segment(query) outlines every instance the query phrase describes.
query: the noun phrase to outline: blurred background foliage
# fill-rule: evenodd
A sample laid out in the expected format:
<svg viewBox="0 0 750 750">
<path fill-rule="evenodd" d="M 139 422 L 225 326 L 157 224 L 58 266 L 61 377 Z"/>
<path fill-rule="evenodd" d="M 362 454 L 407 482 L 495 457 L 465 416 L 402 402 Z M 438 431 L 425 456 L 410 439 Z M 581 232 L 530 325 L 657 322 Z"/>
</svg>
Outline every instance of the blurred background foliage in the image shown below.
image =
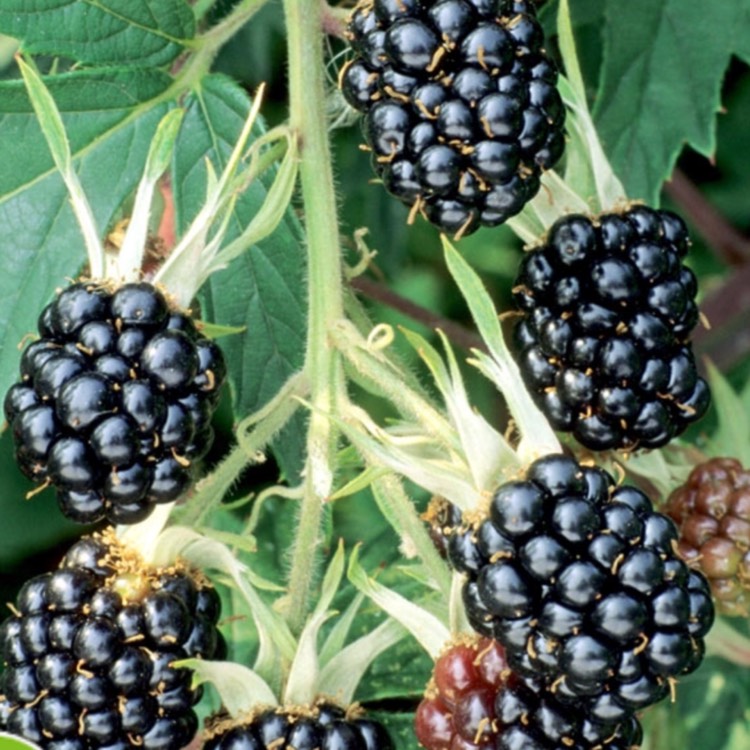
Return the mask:
<svg viewBox="0 0 750 750">
<path fill-rule="evenodd" d="M 750 72 L 742 47 L 750 48 L 750 23 L 737 28 L 739 43 L 725 45 L 725 74 L 719 77 L 721 110 L 718 116 L 715 148 L 683 146 L 672 175 L 658 188 L 661 204 L 681 213 L 690 226 L 694 242 L 689 261 L 700 279 L 702 308 L 710 325 L 697 330 L 695 344 L 699 356 L 712 358 L 736 389 L 742 390 L 750 375 Z M 458 350 L 475 341 L 470 318 L 444 267 L 437 231 L 422 220 L 408 227 L 406 209 L 370 180 L 369 156 L 359 148 L 362 134 L 335 91 L 336 72 L 342 63 L 343 44 L 331 39 L 328 73 L 331 86 L 330 114 L 338 126 L 332 132 L 343 241 L 353 264 L 357 260 L 353 231 L 366 226 L 368 246 L 378 252 L 373 265 L 355 284 L 375 320 L 414 329 L 434 342 L 433 326 L 451 323 L 460 327 L 451 337 Z M 679 683 L 678 702 L 652 711 L 647 718 L 648 750 L 746 750 L 750 745 L 750 670 L 713 657 L 702 669 Z M 0 437 L 0 602 L 12 601 L 24 579 L 55 566 L 65 548 L 83 529 L 62 519 L 50 490 L 24 500 L 31 487 L 14 465 L 11 438 L 6 429 Z M 268 85 L 263 114 L 271 126 L 286 117 L 285 42 L 281 3 L 269 2 L 222 50 L 213 68 L 237 80 L 251 93 L 262 81 Z M 399 748 L 414 745 L 409 714 L 429 673 L 429 662 L 412 644 L 404 643 L 373 667 L 358 698 L 383 711 L 400 739 Z M 365 492 L 329 508 L 330 543 L 342 536 L 349 547 L 364 540 L 366 568 L 384 570 L 398 558 L 397 540 Z M 481 230 L 459 243 L 467 259 L 480 271 L 500 310 L 511 308 L 510 290 L 523 247 L 508 229 Z M 612 1 L 571 0 L 576 39 L 592 107 L 596 113 L 606 41 L 613 32 Z M 288 500 L 269 499 L 255 533 L 258 551 L 247 556 L 258 574 L 273 579 L 285 566 L 290 532 Z M 504 420 L 503 404 L 491 386 L 471 369 L 464 371 L 475 405 L 497 424 Z M 272 461 L 247 471 L 233 497 L 241 497 L 276 482 L 280 468 Z M 232 441 L 233 414 L 227 397 L 216 417 L 217 438 L 207 465 L 221 458 Z M 714 12 L 714 3 L 662 1 L 653 5 L 685 13 L 689 20 Z M 234 656 L 240 660 L 252 654 L 254 639 L 241 624 L 231 626 L 236 640 Z M 2 77 L 16 77 L 11 55 L 16 43 L 6 38 L 0 40 Z M 224 513 L 216 526 L 241 531 L 247 509 Z M 713 413 L 686 438 L 701 448 L 716 421 Z M 556 0 L 540 9 L 553 53 Z M 207 20 L 217 21 L 231 8 L 232 2 L 218 0 Z M 413 351 L 397 339 L 400 355 L 415 369 L 420 368 Z M 368 608 L 357 627 L 363 629 L 382 616 Z M 362 394 L 362 402 L 378 416 L 383 417 L 382 405 Z M 627 13 L 646 13 L 651 0 L 637 0 Z M 228 613 L 232 613 L 231 593 L 223 592 Z M 727 5 L 745 8 L 745 0 L 728 0 Z"/>
</svg>

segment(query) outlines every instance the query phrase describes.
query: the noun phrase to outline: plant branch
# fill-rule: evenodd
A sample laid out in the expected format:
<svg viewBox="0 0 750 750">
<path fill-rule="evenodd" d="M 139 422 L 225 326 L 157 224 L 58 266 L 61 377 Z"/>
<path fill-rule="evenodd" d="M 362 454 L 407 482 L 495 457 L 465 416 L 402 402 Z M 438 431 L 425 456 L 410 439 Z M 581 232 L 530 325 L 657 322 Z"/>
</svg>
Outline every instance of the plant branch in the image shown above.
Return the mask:
<svg viewBox="0 0 750 750">
<path fill-rule="evenodd" d="M 385 285 L 365 277 L 356 277 L 350 281 L 350 286 L 368 298 L 385 305 L 432 329 L 440 329 L 453 344 L 467 351 L 475 348 L 487 352 L 487 346 L 479 335 L 467 328 L 453 321 L 431 311 L 392 291 Z"/>
<path fill-rule="evenodd" d="M 326 110 L 326 101 L 322 5 L 308 0 L 283 0 L 287 28 L 291 130 L 298 140 L 301 159 L 299 168 L 308 253 L 308 330 L 305 369 L 310 385 L 310 400 L 313 407 L 309 423 L 303 493 L 291 559 L 287 620 L 293 633 L 300 634 L 310 609 L 311 594 L 319 562 L 320 531 L 323 505 L 332 488 L 335 460 L 336 433 L 327 415 L 336 415 L 337 389 L 342 381 L 342 369 L 339 355 L 328 340 L 328 331 L 334 322 L 343 316 L 343 292 L 341 254 Z"/>
<path fill-rule="evenodd" d="M 676 204 L 687 214 L 706 243 L 720 259 L 730 265 L 741 265 L 750 261 L 750 240 L 737 230 L 705 197 L 694 183 L 680 169 L 675 169 L 669 182 L 665 183 L 665 191 Z"/>
<path fill-rule="evenodd" d="M 192 46 L 195 52 L 186 62 L 175 82 L 168 92 L 172 96 L 182 91 L 190 89 L 208 73 L 215 57 L 223 45 L 265 4 L 268 0 L 241 0 L 226 17 L 194 41 Z"/>
</svg>

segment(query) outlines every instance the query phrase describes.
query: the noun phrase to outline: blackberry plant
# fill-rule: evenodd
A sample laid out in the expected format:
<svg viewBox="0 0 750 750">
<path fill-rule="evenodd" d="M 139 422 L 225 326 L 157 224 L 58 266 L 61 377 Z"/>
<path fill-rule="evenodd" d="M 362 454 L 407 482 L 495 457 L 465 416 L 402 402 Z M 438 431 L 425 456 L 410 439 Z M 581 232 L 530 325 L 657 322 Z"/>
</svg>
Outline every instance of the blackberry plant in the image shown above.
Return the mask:
<svg viewBox="0 0 750 750">
<path fill-rule="evenodd" d="M 8 427 L 0 439 L 2 600 L 13 603 L 1 632 L 0 727 L 54 750 L 169 748 L 195 743 L 222 750 L 291 748 L 327 750 L 553 750 L 732 750 L 747 745 L 744 712 L 749 647 L 741 619 L 713 618 L 712 590 L 692 560 L 680 560 L 676 528 L 657 511 L 697 463 L 716 456 L 744 456 L 746 396 L 727 401 L 725 387 L 710 374 L 713 407 L 705 422 L 694 424 L 707 404 L 703 356 L 708 353 L 729 373 L 747 339 L 724 320 L 742 321 L 744 273 L 742 240 L 719 222 L 727 267 L 705 251 L 716 218 L 675 173 L 669 201 L 659 193 L 684 143 L 711 153 L 719 87 L 731 54 L 742 57 L 744 7 L 684 0 L 676 16 L 661 2 L 634 2 L 624 14 L 608 3 L 483 0 L 314 0 L 65 4 L 8 0 L 0 10 L 0 256 L 0 386 Z M 516 339 L 565 371 L 541 389 L 526 384 L 505 334 L 515 291 L 524 308 Z M 582 372 L 596 390 L 591 398 L 572 399 L 571 366 L 552 350 L 582 318 L 602 329 L 577 334 L 597 355 Z M 452 237 L 436 255 L 434 232 L 365 180 L 369 159 L 386 187 Z M 728 141 L 734 168 L 747 135 L 741 127 L 732 138 L 722 131 L 711 177 L 717 187 Z M 56 492 L 76 520 L 119 524 L 84 540 L 54 506 Z M 542 409 L 552 387 L 574 405 L 569 427 Z M 728 128 L 745 75 L 736 61 L 725 85 Z M 587 446 L 559 434 L 595 417 L 602 423 Z M 597 258 L 579 264 L 569 252 L 594 233 Z M 742 506 L 716 520 L 741 540 Z M 428 324 L 418 333 L 383 310 L 384 304 Z M 362 153 L 356 129 L 342 127 L 360 112 L 369 153 Z M 644 360 L 623 374 L 622 347 Z M 705 440 L 718 411 L 723 441 Z M 699 155 L 682 162 L 694 179 Z M 206 456 L 209 419 L 217 440 Z M 60 569 L 44 573 L 73 544 Z M 687 258 L 686 225 L 696 240 Z"/>
</svg>

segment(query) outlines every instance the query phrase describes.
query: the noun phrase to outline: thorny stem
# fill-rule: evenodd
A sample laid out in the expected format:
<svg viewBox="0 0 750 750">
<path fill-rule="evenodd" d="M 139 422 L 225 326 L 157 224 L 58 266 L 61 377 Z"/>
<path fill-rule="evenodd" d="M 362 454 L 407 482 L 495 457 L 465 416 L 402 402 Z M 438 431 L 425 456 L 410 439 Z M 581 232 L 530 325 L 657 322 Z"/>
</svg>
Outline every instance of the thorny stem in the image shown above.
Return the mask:
<svg viewBox="0 0 750 750">
<path fill-rule="evenodd" d="M 313 407 L 308 433 L 303 495 L 291 559 L 287 620 L 293 633 L 300 633 L 309 612 L 312 589 L 319 561 L 320 532 L 323 504 L 331 489 L 336 436 L 331 421 L 324 415 L 336 413 L 336 388 L 342 381 L 340 358 L 328 340 L 328 329 L 343 316 L 343 289 L 338 224 L 325 105 L 326 101 L 323 52 L 322 5 L 308 0 L 284 0 L 288 42 L 290 127 L 298 139 L 301 157 L 300 174 L 308 254 L 308 331 L 305 368 L 310 384 L 310 399 Z"/>
</svg>

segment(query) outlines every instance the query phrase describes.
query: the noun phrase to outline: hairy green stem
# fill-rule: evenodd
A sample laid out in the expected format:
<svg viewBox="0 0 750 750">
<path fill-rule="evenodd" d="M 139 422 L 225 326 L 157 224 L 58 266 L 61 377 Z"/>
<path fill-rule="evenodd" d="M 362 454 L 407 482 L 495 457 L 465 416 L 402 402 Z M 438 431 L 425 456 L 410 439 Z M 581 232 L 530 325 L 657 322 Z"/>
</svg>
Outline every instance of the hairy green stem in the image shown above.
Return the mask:
<svg viewBox="0 0 750 750">
<path fill-rule="evenodd" d="M 320 532 L 323 504 L 332 486 L 336 436 L 326 415 L 336 413 L 336 390 L 342 382 L 340 359 L 328 340 L 328 331 L 332 324 L 343 316 L 343 286 L 337 215 L 325 105 L 326 101 L 321 4 L 304 0 L 283 0 L 287 29 L 290 100 L 290 127 L 298 139 L 301 160 L 299 169 L 305 219 L 308 259 L 308 331 L 305 370 L 310 384 L 310 398 L 313 409 L 308 432 L 304 487 L 291 562 L 287 619 L 293 633 L 300 633 L 310 610 L 311 594 L 319 562 Z"/>
<path fill-rule="evenodd" d="M 226 17 L 214 26 L 191 42 L 190 46 L 194 53 L 186 62 L 184 66 L 177 76 L 175 82 L 167 92 L 171 98 L 191 89 L 209 72 L 215 57 L 222 46 L 265 4 L 268 0 L 241 0 Z"/>
</svg>

